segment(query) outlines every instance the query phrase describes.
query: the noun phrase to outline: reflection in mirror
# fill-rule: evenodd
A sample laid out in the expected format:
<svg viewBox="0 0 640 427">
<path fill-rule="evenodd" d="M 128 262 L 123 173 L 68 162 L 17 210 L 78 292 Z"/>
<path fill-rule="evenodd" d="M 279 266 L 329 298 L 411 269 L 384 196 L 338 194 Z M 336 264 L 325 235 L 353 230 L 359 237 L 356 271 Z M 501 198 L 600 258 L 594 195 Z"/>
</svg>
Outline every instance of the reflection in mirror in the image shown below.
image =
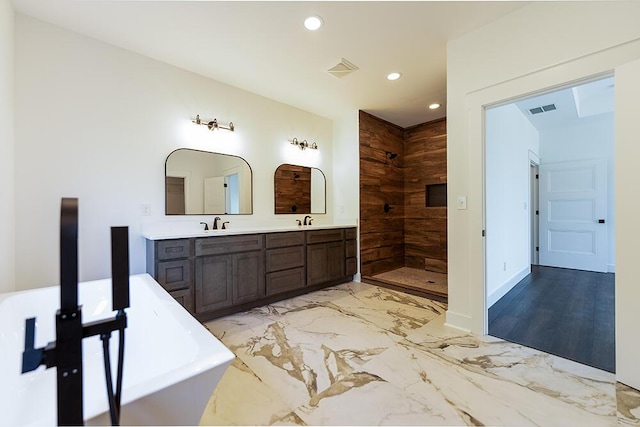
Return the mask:
<svg viewBox="0 0 640 427">
<path fill-rule="evenodd" d="M 288 164 L 282 164 L 277 169 L 274 175 L 275 213 L 278 214 L 321 214 L 326 213 L 326 182 L 324 174 L 320 169 Z"/>
<path fill-rule="evenodd" d="M 177 149 L 168 156 L 165 165 L 165 209 L 166 215 L 239 214 L 252 214 L 252 170 L 245 160 L 237 156 L 187 149 Z"/>
</svg>

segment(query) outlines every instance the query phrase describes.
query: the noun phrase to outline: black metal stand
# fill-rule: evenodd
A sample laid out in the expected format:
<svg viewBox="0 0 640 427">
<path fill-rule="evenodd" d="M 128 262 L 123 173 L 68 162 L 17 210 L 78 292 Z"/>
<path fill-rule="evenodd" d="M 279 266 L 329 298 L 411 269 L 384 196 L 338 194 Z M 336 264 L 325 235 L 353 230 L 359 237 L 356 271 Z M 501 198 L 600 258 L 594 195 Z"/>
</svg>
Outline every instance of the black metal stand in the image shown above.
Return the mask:
<svg viewBox="0 0 640 427">
<path fill-rule="evenodd" d="M 63 198 L 61 206 L 60 271 L 61 282 L 60 294 L 61 304 L 56 316 L 56 341 L 50 343 L 44 348 L 35 349 L 35 318 L 26 319 L 25 344 L 23 355 L 22 373 L 33 371 L 43 364 L 48 368 L 57 367 L 57 399 L 58 425 L 84 425 L 83 402 L 83 376 L 82 339 L 100 334 L 105 352 L 105 364 L 111 419 L 113 425 L 119 425 L 124 352 L 124 331 L 127 326 L 127 317 L 124 309 L 129 307 L 129 268 L 128 227 L 111 227 L 112 251 L 112 295 L 113 310 L 118 312 L 114 318 L 82 325 L 82 307 L 78 305 L 77 255 L 78 225 L 78 199 Z M 113 389 L 109 352 L 109 339 L 113 331 L 119 332 L 119 357 L 115 392 Z"/>
</svg>

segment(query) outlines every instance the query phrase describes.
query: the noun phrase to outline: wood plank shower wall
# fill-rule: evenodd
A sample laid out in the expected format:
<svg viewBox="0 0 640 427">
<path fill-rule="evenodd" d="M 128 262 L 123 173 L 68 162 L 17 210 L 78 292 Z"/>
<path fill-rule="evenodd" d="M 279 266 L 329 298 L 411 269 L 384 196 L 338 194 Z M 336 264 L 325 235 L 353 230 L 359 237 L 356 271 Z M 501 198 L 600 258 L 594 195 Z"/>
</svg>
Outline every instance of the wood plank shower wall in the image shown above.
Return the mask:
<svg viewBox="0 0 640 427">
<path fill-rule="evenodd" d="M 446 183 L 446 120 L 444 119 L 404 129 L 362 111 L 360 115 L 360 228 L 361 272 L 362 276 L 371 276 L 405 266 L 446 273 L 447 240 L 446 231 L 446 207 L 427 208 L 425 200 L 425 185 Z M 392 208 L 385 214 L 384 207 L 386 202 Z M 391 160 L 391 153 L 398 155 Z"/>
</svg>

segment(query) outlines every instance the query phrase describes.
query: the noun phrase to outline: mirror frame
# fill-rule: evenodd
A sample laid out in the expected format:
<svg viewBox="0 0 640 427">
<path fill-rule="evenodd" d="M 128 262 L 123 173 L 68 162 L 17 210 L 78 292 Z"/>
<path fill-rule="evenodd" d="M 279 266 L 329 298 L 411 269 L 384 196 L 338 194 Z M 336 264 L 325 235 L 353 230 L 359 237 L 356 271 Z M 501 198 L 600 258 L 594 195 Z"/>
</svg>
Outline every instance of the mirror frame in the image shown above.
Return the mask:
<svg viewBox="0 0 640 427">
<path fill-rule="evenodd" d="M 173 217 L 180 216 L 213 215 L 253 215 L 254 210 L 253 183 L 253 171 L 251 166 L 247 160 L 237 155 L 214 152 L 184 147 L 180 147 L 170 152 L 165 159 L 164 184 L 165 208 L 164 212 L 165 216 L 169 216 Z M 171 155 L 182 150 L 186 150 L 205 154 L 209 154 L 232 157 L 242 160 L 248 168 L 250 172 L 250 197 L 251 195 L 250 204 L 250 212 L 246 213 L 229 214 L 227 213 L 196 213 L 174 214 L 167 214 L 167 164 Z"/>
</svg>

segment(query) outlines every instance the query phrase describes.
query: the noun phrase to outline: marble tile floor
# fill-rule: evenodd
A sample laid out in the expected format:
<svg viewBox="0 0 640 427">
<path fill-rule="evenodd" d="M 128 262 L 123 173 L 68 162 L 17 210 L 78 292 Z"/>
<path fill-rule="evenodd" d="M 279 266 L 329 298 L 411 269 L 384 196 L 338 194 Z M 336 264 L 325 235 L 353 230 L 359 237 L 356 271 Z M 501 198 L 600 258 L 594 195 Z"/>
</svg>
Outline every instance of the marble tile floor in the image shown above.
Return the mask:
<svg viewBox="0 0 640 427">
<path fill-rule="evenodd" d="M 402 267 L 397 269 L 382 273 L 372 276 L 373 279 L 389 282 L 413 289 L 430 292 L 436 295 L 447 297 L 448 293 L 448 289 L 447 274 L 406 267 Z"/>
<path fill-rule="evenodd" d="M 616 382 L 613 374 L 491 337 L 479 337 L 444 325 L 445 304 L 371 285 L 352 282 L 212 321 L 205 326 L 238 356 L 214 392 L 202 417 L 201 425 L 408 425 L 589 426 L 640 425 L 640 392 Z"/>
</svg>

